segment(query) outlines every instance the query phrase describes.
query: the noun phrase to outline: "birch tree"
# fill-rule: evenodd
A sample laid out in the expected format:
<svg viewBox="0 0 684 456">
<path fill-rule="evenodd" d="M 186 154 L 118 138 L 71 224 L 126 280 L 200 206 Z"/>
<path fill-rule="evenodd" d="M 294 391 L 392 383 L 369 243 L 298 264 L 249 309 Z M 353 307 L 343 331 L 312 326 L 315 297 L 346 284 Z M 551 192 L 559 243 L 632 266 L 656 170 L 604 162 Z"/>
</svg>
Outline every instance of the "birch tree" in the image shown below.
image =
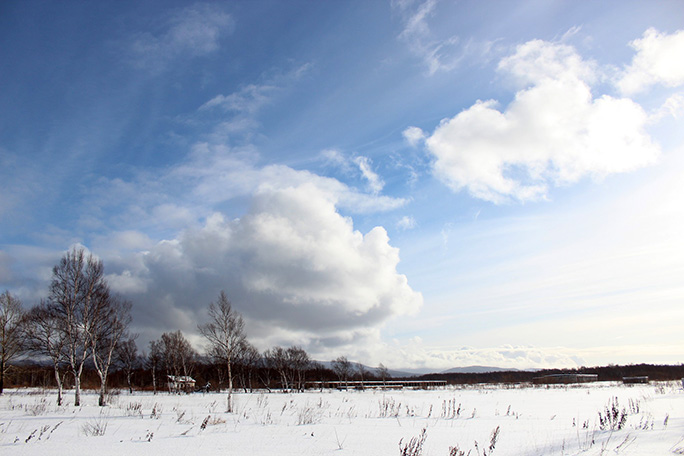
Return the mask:
<svg viewBox="0 0 684 456">
<path fill-rule="evenodd" d="M 180 330 L 174 332 L 162 334 L 159 347 L 161 348 L 162 362 L 167 374 L 175 377 L 179 377 L 183 376 L 187 377 L 191 376 L 197 356 L 197 354 Z"/>
<path fill-rule="evenodd" d="M 261 358 L 261 355 L 256 347 L 255 348 L 252 344 L 245 340 L 238 352 L 236 358 L 236 362 L 241 368 L 243 388 L 247 391 L 253 391 L 253 384 L 252 379 L 254 371 L 258 364 Z"/>
<path fill-rule="evenodd" d="M 29 353 L 48 357 L 52 364 L 57 387 L 57 405 L 61 407 L 63 399 L 63 366 L 67 363 L 64 355 L 65 339 L 65 334 L 61 329 L 61 325 L 59 321 L 52 310 L 44 300 L 40 304 L 30 309 L 26 316 L 26 323 L 24 329 L 24 335 Z"/>
<path fill-rule="evenodd" d="M 232 367 L 238 352 L 245 341 L 244 322 L 242 316 L 234 310 L 224 291 L 220 291 L 218 300 L 209 304 L 209 311 L 210 323 L 198 326 L 200 332 L 208 342 L 210 355 L 225 365 L 227 369 L 228 383 L 227 412 L 232 412 L 233 377 Z"/>
<path fill-rule="evenodd" d="M 5 376 L 10 368 L 10 362 L 20 354 L 23 348 L 23 339 L 21 335 L 24 314 L 21 301 L 10 294 L 9 291 L 5 291 L 0 297 L 0 394 L 3 394 Z"/>
<path fill-rule="evenodd" d="M 97 321 L 96 315 L 103 302 L 109 299 L 109 289 L 104 277 L 103 261 L 95 259 L 91 253 L 86 257 L 84 249 L 78 249 L 74 248 L 63 256 L 58 264 L 54 267 L 48 300 L 51 311 L 55 316 L 64 335 L 65 351 L 69 367 L 74 378 L 75 399 L 73 405 L 80 406 L 81 382 L 81 377 L 84 365 L 91 352 L 91 339 L 88 334 L 93 331 L 92 327 Z"/>
<path fill-rule="evenodd" d="M 140 357 L 139 357 L 135 340 L 139 334 L 135 334 L 130 336 L 118 344 L 115 355 L 117 363 L 122 367 L 126 376 L 127 385 L 129 390 L 129 394 L 133 394 L 132 383 L 132 378 L 133 370 L 139 365 Z M 154 384 L 156 390 L 156 383 L 155 385 Z"/>
<path fill-rule="evenodd" d="M 122 299 L 116 296 L 109 296 L 106 300 L 100 301 L 93 311 L 92 323 L 86 326 L 93 363 L 100 379 L 100 388 L 98 404 L 102 406 L 106 405 L 105 397 L 107 389 L 107 381 L 110 367 L 116 350 L 120 343 L 127 335 L 128 327 L 131 321 L 130 313 L 132 306 L 131 302 Z"/>
<path fill-rule="evenodd" d="M 264 358 L 266 361 L 269 368 L 274 370 L 279 374 L 281 382 L 281 387 L 285 390 L 290 390 L 289 364 L 287 357 L 287 350 L 280 346 L 276 346 L 264 352 Z"/>
<path fill-rule="evenodd" d="M 149 355 L 145 358 L 146 360 L 146 366 L 151 370 L 152 376 L 153 390 L 153 394 L 156 395 L 157 393 L 157 372 L 162 368 L 163 362 L 163 350 L 161 341 L 150 341 L 149 345 L 150 351 Z"/>
<path fill-rule="evenodd" d="M 310 366 L 310 358 L 307 352 L 302 348 L 298 346 L 294 346 L 287 349 L 287 360 L 291 373 L 292 383 L 299 391 L 303 391 L 306 383 L 306 372 Z"/>
<path fill-rule="evenodd" d="M 333 370 L 338 376 L 340 380 L 345 382 L 345 386 L 347 381 L 353 372 L 353 366 L 351 362 L 344 356 L 340 356 L 331 362 L 331 366 Z"/>
</svg>

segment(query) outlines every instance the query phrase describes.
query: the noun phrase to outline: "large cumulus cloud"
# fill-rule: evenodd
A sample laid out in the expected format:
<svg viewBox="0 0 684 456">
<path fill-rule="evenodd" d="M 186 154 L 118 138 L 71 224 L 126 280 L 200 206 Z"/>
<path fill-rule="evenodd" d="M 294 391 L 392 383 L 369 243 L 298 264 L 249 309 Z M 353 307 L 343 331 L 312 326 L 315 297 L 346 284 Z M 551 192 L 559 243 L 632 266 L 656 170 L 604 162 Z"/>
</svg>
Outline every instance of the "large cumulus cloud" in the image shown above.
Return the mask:
<svg viewBox="0 0 684 456">
<path fill-rule="evenodd" d="M 434 174 L 455 191 L 466 189 L 475 197 L 499 203 L 511 200 L 524 201 L 545 198 L 550 186 L 572 183 L 586 176 L 601 177 L 609 174 L 630 171 L 654 162 L 659 153 L 659 148 L 645 131 L 650 117 L 638 104 L 628 98 L 617 98 L 606 95 L 595 97 L 591 86 L 598 78 L 596 65 L 581 58 L 571 46 L 534 40 L 517 47 L 516 52 L 500 61 L 499 70 L 522 86 L 506 109 L 501 110 L 495 100 L 480 101 L 451 118 L 444 119 L 430 135 L 423 135 L 427 150 L 434 156 Z M 417 138 L 416 128 L 412 126 L 404 136 Z"/>
<path fill-rule="evenodd" d="M 326 346 L 345 343 L 351 339 L 374 334 L 378 326 L 392 316 L 415 312 L 422 305 L 422 296 L 410 288 L 405 276 L 396 272 L 400 252 L 390 245 L 388 235 L 382 227 L 377 227 L 364 234 L 354 229 L 352 220 L 341 215 L 336 208 L 337 196 L 312 183 L 304 183 L 294 186 L 282 187 L 262 186 L 253 197 L 249 211 L 242 218 L 229 220 L 218 212 L 209 216 L 203 226 L 185 231 L 177 238 L 160 242 L 144 252 L 122 259 L 113 266 L 117 271 L 109 276 L 110 284 L 135 300 L 135 325 L 150 338 L 161 329 L 178 328 L 194 333 L 196 324 L 204 319 L 208 303 L 215 299 L 221 289 L 225 289 L 235 306 L 249 321 L 250 336 L 263 346 L 273 343 L 295 343 L 307 346 Z"/>
</svg>

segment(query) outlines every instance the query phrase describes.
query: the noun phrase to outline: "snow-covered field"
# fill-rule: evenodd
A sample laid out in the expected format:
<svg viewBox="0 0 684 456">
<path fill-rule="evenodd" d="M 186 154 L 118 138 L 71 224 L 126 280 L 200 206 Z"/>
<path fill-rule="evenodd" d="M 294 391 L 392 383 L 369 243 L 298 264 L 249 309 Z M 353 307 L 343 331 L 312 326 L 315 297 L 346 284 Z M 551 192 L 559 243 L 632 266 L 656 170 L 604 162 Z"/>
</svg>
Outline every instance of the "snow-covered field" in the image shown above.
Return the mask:
<svg viewBox="0 0 684 456">
<path fill-rule="evenodd" d="M 234 414 L 225 413 L 227 395 L 216 393 L 181 395 L 137 393 L 112 395 L 110 406 L 99 408 L 95 393 L 85 392 L 81 408 L 70 405 L 56 407 L 54 391 L 26 390 L 6 390 L 0 398 L 0 455 L 90 454 L 99 456 L 140 454 L 149 456 L 194 454 L 199 455 L 440 455 L 571 455 L 580 454 L 659 455 L 684 454 L 684 393 L 680 381 L 633 386 L 610 383 L 599 383 L 577 386 L 528 387 L 482 386 L 434 390 L 362 391 L 311 391 L 296 394 L 274 393 L 236 394 Z M 424 438 L 421 448 L 409 446 L 419 442 L 422 433 Z M 73 395 L 67 390 L 66 402 L 73 402 Z"/>
</svg>

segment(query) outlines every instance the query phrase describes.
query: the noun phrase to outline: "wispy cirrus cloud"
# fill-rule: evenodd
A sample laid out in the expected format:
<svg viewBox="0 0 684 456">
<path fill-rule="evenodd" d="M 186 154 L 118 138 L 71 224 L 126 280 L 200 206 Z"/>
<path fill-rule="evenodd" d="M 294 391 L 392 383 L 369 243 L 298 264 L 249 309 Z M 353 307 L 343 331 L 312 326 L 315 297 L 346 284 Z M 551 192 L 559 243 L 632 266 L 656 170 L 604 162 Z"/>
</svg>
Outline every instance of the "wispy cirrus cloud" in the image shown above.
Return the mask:
<svg viewBox="0 0 684 456">
<path fill-rule="evenodd" d="M 138 67 L 155 71 L 160 71 L 164 69 L 175 59 L 205 56 L 218 50 L 220 46 L 220 41 L 223 36 L 232 33 L 234 26 L 233 18 L 216 4 L 196 4 L 181 9 L 177 9 L 168 14 L 153 30 L 137 32 L 129 40 L 127 44 L 131 61 Z"/>
<path fill-rule="evenodd" d="M 397 39 L 407 44 L 409 51 L 423 61 L 431 75 L 441 71 L 450 71 L 458 67 L 462 61 L 470 56 L 487 54 L 491 50 L 492 43 L 487 41 L 479 41 L 472 39 L 463 40 L 458 35 L 442 36 L 436 35 L 430 26 L 430 20 L 434 15 L 439 0 L 410 1 L 396 1 L 392 3 L 393 7 L 402 16 L 403 28 Z"/>
<path fill-rule="evenodd" d="M 198 110 L 203 111 L 218 108 L 225 112 L 236 112 L 248 114 L 254 114 L 265 104 L 272 99 L 272 95 L 278 88 L 273 85 L 264 85 L 250 84 L 228 95 L 219 94 L 202 105 Z"/>
<path fill-rule="evenodd" d="M 251 136 L 261 126 L 258 118 L 261 111 L 267 106 L 274 103 L 291 88 L 307 76 L 314 64 L 310 63 L 306 63 L 284 70 L 277 69 L 266 72 L 260 77 L 258 82 L 242 85 L 232 92 L 225 94 L 219 94 L 204 103 L 194 112 L 182 118 L 183 122 L 196 125 L 203 124 L 209 125 L 212 130 L 210 141 L 217 144 L 235 143 L 234 139 L 240 137 L 245 142 L 249 143 Z"/>
<path fill-rule="evenodd" d="M 350 156 L 346 155 L 339 151 L 334 149 L 327 149 L 322 152 L 321 156 L 326 163 L 339 169 L 347 176 L 354 176 L 361 177 L 366 183 L 366 187 L 369 192 L 374 195 L 379 195 L 385 185 L 384 181 L 377 172 L 373 170 L 373 162 L 369 157 L 358 155 Z"/>
<path fill-rule="evenodd" d="M 417 222 L 413 216 L 403 216 L 396 224 L 397 228 L 401 230 L 409 230 L 413 229 L 417 226 Z"/>
<path fill-rule="evenodd" d="M 374 194 L 379 194 L 382 190 L 384 186 L 384 182 L 376 172 L 372 168 L 372 162 L 369 157 L 360 156 L 356 156 L 353 161 L 358 167 L 362 175 L 367 181 L 369 190 Z"/>
</svg>

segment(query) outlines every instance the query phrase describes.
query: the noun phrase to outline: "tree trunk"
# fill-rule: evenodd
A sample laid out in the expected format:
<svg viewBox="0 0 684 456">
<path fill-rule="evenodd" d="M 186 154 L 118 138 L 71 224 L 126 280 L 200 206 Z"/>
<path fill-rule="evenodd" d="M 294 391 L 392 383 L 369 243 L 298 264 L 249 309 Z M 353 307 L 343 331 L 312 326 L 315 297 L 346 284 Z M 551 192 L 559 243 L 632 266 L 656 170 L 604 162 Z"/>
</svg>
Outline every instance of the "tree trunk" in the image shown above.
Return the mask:
<svg viewBox="0 0 684 456">
<path fill-rule="evenodd" d="M 132 372 L 128 371 L 127 376 L 127 381 L 129 390 L 129 394 L 131 394 L 133 393 L 132 386 L 131 377 L 131 373 Z"/>
<path fill-rule="evenodd" d="M 62 380 L 57 367 L 55 365 L 54 373 L 55 371 L 55 378 L 56 380 L 58 393 L 57 398 L 57 405 L 60 406 L 62 405 L 63 397 L 62 398 L 63 389 Z"/>
<path fill-rule="evenodd" d="M 81 381 L 80 376 L 78 373 L 74 372 L 74 380 L 75 396 L 75 400 L 74 404 L 76 407 L 80 406 L 80 386 Z"/>
<path fill-rule="evenodd" d="M 233 410 L 232 405 L 233 380 L 232 377 L 231 363 L 229 361 L 227 364 L 228 378 L 228 385 L 227 412 L 231 414 Z"/>
<path fill-rule="evenodd" d="M 152 376 L 153 390 L 153 394 L 156 395 L 157 393 L 156 371 L 156 370 L 153 366 L 152 371 Z"/>
<path fill-rule="evenodd" d="M 106 379 L 101 379 L 101 384 L 98 402 L 98 405 L 102 407 L 106 405 L 105 399 L 106 389 Z"/>
<path fill-rule="evenodd" d="M 3 393 L 4 389 L 4 380 L 5 364 L 4 359 L 0 361 L 0 395 Z"/>
</svg>

